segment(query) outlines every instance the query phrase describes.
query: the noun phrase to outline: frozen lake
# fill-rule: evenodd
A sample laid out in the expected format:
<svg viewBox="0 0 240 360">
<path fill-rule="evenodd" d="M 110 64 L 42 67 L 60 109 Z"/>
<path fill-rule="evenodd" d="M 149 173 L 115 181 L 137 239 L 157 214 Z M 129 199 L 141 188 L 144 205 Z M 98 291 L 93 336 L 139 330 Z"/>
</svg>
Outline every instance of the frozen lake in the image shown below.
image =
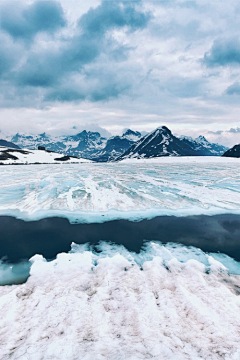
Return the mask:
<svg viewBox="0 0 240 360">
<path fill-rule="evenodd" d="M 136 219 L 164 215 L 187 215 L 229 213 L 240 213 L 240 173 L 239 169 L 240 159 L 212 157 L 190 158 L 162 158 L 150 160 L 135 160 L 119 163 L 59 165 L 2 166 L 0 177 L 0 214 L 11 215 L 27 220 L 43 218 L 51 216 L 66 216 L 70 221 L 85 222 L 102 221 L 121 218 L 130 219 Z"/>
</svg>

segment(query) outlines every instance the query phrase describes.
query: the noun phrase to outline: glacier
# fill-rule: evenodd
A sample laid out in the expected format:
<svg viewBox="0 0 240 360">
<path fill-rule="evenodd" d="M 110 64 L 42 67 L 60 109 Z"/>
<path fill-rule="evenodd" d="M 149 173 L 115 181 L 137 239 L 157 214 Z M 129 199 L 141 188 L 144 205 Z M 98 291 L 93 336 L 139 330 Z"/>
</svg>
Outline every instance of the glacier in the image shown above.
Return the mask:
<svg viewBox="0 0 240 360">
<path fill-rule="evenodd" d="M 63 216 L 74 222 L 84 222 L 103 221 L 122 218 L 134 220 L 161 215 L 195 215 L 199 214 L 240 213 L 240 194 L 239 189 L 240 175 L 239 168 L 240 160 L 236 159 L 216 157 L 171 157 L 164 158 L 141 160 L 133 159 L 115 163 L 97 163 L 21 166 L 1 166 L 0 183 L 0 215 L 12 215 L 25 220 L 30 220 L 53 216 Z"/>
</svg>

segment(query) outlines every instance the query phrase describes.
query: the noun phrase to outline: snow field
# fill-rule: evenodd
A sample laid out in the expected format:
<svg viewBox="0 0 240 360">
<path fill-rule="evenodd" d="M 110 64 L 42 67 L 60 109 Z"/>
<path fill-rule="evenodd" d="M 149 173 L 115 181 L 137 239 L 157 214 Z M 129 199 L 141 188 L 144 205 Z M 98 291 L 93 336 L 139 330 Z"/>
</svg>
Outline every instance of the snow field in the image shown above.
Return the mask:
<svg viewBox="0 0 240 360">
<path fill-rule="evenodd" d="M 240 355 L 239 335 L 240 327 L 240 299 L 239 295 L 240 281 L 239 276 L 230 274 L 223 265 L 212 257 L 206 256 L 198 250 L 192 255 L 193 249 L 164 247 L 160 244 L 152 243 L 147 250 L 137 255 L 119 247 L 103 244 L 101 253 L 94 253 L 84 246 L 74 245 L 72 252 L 59 254 L 56 260 L 48 262 L 37 254 L 32 259 L 31 275 L 26 284 L 0 287 L 1 340 L 0 355 L 1 360 L 14 359 L 30 360 L 55 359 L 107 360 L 166 359 L 182 360 L 191 359 L 215 359 L 238 360 Z M 198 260 L 185 258 L 186 262 L 180 262 L 174 255 L 174 251 L 190 257 L 206 257 L 210 265 L 205 265 Z"/>
</svg>

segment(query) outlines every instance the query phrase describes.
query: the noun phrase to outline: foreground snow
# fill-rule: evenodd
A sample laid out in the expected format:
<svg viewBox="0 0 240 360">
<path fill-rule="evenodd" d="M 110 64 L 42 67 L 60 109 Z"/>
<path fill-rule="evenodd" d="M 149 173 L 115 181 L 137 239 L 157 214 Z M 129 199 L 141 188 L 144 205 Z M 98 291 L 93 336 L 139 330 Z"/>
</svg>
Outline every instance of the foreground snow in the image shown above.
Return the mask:
<svg viewBox="0 0 240 360">
<path fill-rule="evenodd" d="M 213 359 L 238 360 L 240 356 L 239 334 L 240 330 L 240 299 L 239 294 L 240 280 L 238 275 L 230 275 L 228 270 L 212 256 L 206 256 L 200 250 L 152 243 L 139 255 L 128 252 L 123 248 L 112 246 L 102 243 L 100 253 L 94 253 L 83 246 L 74 245 L 71 254 L 60 254 L 55 261 L 47 262 L 40 256 L 35 256 L 32 260 L 31 276 L 24 285 L 0 287 L 0 315 L 1 319 L 0 338 L 0 360 L 15 359 L 29 360 L 52 359 L 110 360 L 167 359 L 182 360 Z M 224 258 L 232 267 L 234 260 Z"/>
<path fill-rule="evenodd" d="M 202 157 L 178 158 L 174 157 L 143 160 L 127 160 L 119 163 L 87 164 L 83 166 L 71 165 L 56 165 L 12 166 L 1 167 L 0 182 L 0 213 L 16 216 L 25 219 L 37 219 L 49 216 L 66 216 L 72 221 L 104 221 L 108 219 L 119 218 L 135 219 L 160 215 L 183 215 L 228 213 L 240 213 L 240 194 L 239 190 L 240 174 L 239 169 L 240 159 Z"/>
</svg>

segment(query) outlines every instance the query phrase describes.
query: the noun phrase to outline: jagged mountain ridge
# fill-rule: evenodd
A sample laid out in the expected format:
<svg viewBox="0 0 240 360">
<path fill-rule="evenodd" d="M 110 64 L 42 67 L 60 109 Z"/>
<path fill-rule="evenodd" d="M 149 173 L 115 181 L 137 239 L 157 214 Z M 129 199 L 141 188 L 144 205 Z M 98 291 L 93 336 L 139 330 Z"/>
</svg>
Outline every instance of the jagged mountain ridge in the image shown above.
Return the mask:
<svg viewBox="0 0 240 360">
<path fill-rule="evenodd" d="M 133 145 L 135 142 L 141 138 L 141 133 L 136 131 L 136 132 L 129 129 L 124 132 L 122 136 L 115 136 L 111 137 L 107 140 L 106 145 L 104 149 L 97 152 L 93 159 L 94 160 L 102 162 L 107 161 L 113 161 L 117 158 Z"/>
<path fill-rule="evenodd" d="M 186 144 L 195 149 L 198 153 L 198 155 L 207 156 L 219 156 L 223 154 L 228 148 L 222 145 L 214 143 L 210 143 L 204 136 L 201 135 L 195 139 L 191 137 L 185 136 L 181 136 L 179 139 Z"/>
<path fill-rule="evenodd" d="M 193 155 L 197 155 L 197 152 L 192 149 L 188 144 L 186 144 L 172 134 L 170 130 L 165 126 L 163 126 L 158 128 L 152 132 L 146 135 L 129 148 L 124 154 L 117 159 L 118 160 L 129 158 L 148 158 L 166 156 L 175 156 L 186 155 L 190 156 Z"/>
<path fill-rule="evenodd" d="M 16 143 L 20 148 L 37 149 L 39 145 L 46 147 L 46 149 L 57 152 L 61 152 L 67 155 L 80 157 L 101 162 L 113 160 L 126 151 L 135 141 L 141 137 L 141 133 L 129 129 L 124 132 L 122 136 L 114 136 L 107 139 L 101 136 L 100 133 L 85 130 L 75 135 L 53 137 L 43 133 L 39 135 L 25 135 L 17 134 L 12 137 L 11 141 Z"/>
<path fill-rule="evenodd" d="M 163 126 L 158 128 L 152 132 L 148 134 L 143 137 L 129 148 L 124 154 L 120 156 L 117 160 L 120 160 L 128 158 L 149 158 L 165 156 L 206 156 L 221 155 L 226 149 L 226 147 L 216 144 L 212 144 L 206 140 L 202 135 L 195 140 L 189 137 L 184 137 L 178 138 L 172 134 L 172 132 L 165 126 Z"/>
</svg>

